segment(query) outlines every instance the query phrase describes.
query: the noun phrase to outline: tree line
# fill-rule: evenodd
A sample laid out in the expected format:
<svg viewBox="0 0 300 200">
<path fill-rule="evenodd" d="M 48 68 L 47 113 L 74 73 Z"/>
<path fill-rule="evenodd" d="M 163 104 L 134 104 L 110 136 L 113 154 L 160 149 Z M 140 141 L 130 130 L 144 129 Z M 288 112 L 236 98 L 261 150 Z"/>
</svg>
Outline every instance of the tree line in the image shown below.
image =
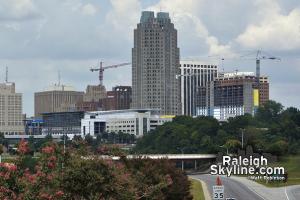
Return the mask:
<svg viewBox="0 0 300 200">
<path fill-rule="evenodd" d="M 267 152 L 276 155 L 291 154 L 295 154 L 299 153 L 300 147 L 300 112 L 298 108 L 290 107 L 285 109 L 280 103 L 273 101 L 269 101 L 259 108 L 254 116 L 247 114 L 228 119 L 226 122 L 220 122 L 212 117 L 206 117 L 202 116 L 195 118 L 187 116 L 176 116 L 172 122 L 166 123 L 155 130 L 150 132 L 136 142 L 137 144 L 133 151 L 140 153 L 209 153 L 226 152 L 233 153 L 242 148 L 242 136 L 243 138 L 243 147 L 251 145 L 255 152 Z"/>
</svg>

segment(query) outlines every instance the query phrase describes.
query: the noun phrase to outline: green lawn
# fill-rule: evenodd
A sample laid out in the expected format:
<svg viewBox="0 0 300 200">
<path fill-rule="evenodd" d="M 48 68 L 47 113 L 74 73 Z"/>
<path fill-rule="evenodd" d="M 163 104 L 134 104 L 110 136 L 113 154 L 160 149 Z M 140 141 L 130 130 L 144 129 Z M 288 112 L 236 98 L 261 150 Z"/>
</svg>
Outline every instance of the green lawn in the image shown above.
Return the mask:
<svg viewBox="0 0 300 200">
<path fill-rule="evenodd" d="M 280 181 L 276 182 L 267 183 L 264 181 L 258 181 L 258 183 L 260 183 L 266 186 L 271 187 L 280 187 L 288 185 L 296 185 L 300 184 L 300 155 L 290 155 L 292 156 L 288 156 L 279 158 L 279 162 L 274 163 L 269 166 L 273 166 L 284 167 L 286 172 L 288 173 L 288 179 L 287 183 L 279 182 Z"/>
<path fill-rule="evenodd" d="M 193 197 L 194 200 L 205 200 L 203 191 L 202 187 L 201 182 L 193 179 L 190 179 L 191 183 L 191 193 Z"/>
</svg>

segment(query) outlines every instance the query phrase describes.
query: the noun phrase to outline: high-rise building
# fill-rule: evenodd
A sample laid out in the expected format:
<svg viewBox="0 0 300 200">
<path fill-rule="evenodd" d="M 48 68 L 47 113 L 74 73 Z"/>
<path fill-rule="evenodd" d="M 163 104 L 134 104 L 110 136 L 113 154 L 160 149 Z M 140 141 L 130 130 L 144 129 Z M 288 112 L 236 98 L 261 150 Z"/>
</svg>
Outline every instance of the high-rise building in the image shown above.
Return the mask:
<svg viewBox="0 0 300 200">
<path fill-rule="evenodd" d="M 182 114 L 192 116 L 203 115 L 207 115 L 207 108 L 206 110 L 208 99 L 207 93 L 206 91 L 207 85 L 217 77 L 218 70 L 217 65 L 211 64 L 206 64 L 202 62 L 194 61 L 180 61 L 180 69 L 181 71 L 180 76 L 176 76 L 181 80 L 181 92 Z"/>
<path fill-rule="evenodd" d="M 45 91 L 35 93 L 34 101 L 35 107 L 35 115 L 36 117 L 40 117 L 42 113 L 64 112 L 72 111 L 76 110 L 76 103 L 84 101 L 83 100 L 84 92 L 81 92 L 75 91 L 75 89 L 71 87 L 62 85 L 56 85 L 54 86 L 49 88 Z"/>
<path fill-rule="evenodd" d="M 134 46 L 132 50 L 132 108 L 149 108 L 157 110 L 157 114 L 166 115 L 177 115 L 181 114 L 180 81 L 176 79 L 176 75 L 180 74 L 179 53 L 179 49 L 177 45 L 177 31 L 172 23 L 168 13 L 159 12 L 155 18 L 154 12 L 144 11 L 141 17 L 140 22 L 134 32 Z"/>
<path fill-rule="evenodd" d="M 257 89 L 256 76 L 251 72 L 236 72 L 234 73 L 225 73 L 221 74 L 213 81 L 209 84 L 210 102 L 208 108 L 210 112 L 209 114 L 213 116 L 217 119 L 222 121 L 226 120 L 230 117 L 234 117 L 248 113 L 249 114 L 254 114 L 257 107 L 264 103 L 268 100 L 269 91 L 269 87 L 267 77 L 261 77 L 260 80 L 261 86 L 259 87 L 264 89 L 262 90 Z"/>
<path fill-rule="evenodd" d="M 16 93 L 15 88 L 15 83 L 11 83 L 7 82 L 5 83 L 1 83 L 0 86 L 0 133 L 11 135 L 12 134 L 23 134 L 24 132 L 23 116 L 22 111 L 22 94 L 20 93 Z"/>
</svg>

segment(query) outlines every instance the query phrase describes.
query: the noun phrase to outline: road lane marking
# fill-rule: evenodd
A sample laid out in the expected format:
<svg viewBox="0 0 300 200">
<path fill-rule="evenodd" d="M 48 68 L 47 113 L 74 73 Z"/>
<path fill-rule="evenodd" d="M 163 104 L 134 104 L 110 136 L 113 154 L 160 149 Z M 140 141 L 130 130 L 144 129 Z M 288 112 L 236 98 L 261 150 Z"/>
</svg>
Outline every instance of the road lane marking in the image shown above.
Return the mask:
<svg viewBox="0 0 300 200">
<path fill-rule="evenodd" d="M 289 200 L 289 198 L 287 192 L 287 188 L 285 186 L 285 194 L 287 198 L 287 200 Z"/>
</svg>

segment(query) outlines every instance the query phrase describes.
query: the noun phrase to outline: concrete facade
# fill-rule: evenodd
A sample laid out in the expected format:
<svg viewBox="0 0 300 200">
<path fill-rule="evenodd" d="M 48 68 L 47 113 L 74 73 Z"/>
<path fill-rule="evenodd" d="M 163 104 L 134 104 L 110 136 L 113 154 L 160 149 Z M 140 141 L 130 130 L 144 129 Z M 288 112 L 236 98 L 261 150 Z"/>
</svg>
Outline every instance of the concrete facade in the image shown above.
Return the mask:
<svg viewBox="0 0 300 200">
<path fill-rule="evenodd" d="M 61 85 L 59 86 L 52 87 L 45 91 L 35 93 L 34 99 L 35 113 L 35 117 L 40 117 L 42 113 L 63 112 L 72 111 L 76 110 L 76 103 L 84 101 L 83 100 L 84 92 L 80 92 L 76 91 L 72 88 Z"/>
<path fill-rule="evenodd" d="M 181 115 L 181 109 L 180 86 L 180 81 L 176 79 L 176 75 L 180 74 L 179 53 L 179 49 L 177 45 L 177 31 L 172 23 L 168 13 L 159 12 L 155 18 L 154 12 L 144 11 L 142 15 L 139 23 L 134 31 L 134 46 L 132 50 L 132 108 L 139 109 L 143 109 L 148 108 L 157 110 L 157 114 L 162 115 Z"/>
<path fill-rule="evenodd" d="M 0 86 L 0 133 L 8 134 L 9 135 L 20 134 L 24 134 L 25 129 L 24 128 L 23 122 L 22 105 L 22 94 L 20 93 L 16 93 L 15 88 L 15 83 L 10 83 L 6 82 L 8 83 L 1 83 Z"/>
</svg>

